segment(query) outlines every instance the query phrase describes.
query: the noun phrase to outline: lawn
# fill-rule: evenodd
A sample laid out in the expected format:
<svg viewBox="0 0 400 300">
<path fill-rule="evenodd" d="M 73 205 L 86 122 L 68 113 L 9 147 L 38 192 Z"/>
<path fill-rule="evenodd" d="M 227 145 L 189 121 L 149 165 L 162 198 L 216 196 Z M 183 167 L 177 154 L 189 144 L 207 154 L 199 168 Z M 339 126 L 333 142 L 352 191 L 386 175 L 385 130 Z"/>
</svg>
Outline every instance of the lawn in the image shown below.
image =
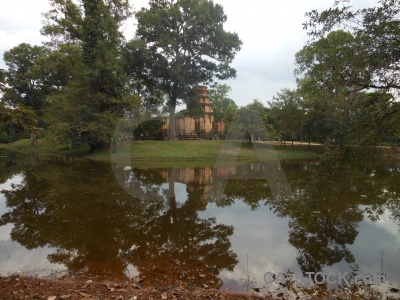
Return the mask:
<svg viewBox="0 0 400 300">
<path fill-rule="evenodd" d="M 264 154 L 263 159 L 275 159 L 277 154 L 278 159 L 310 159 L 319 157 L 315 150 L 316 149 L 308 150 L 306 146 L 302 148 L 298 146 L 293 147 L 289 145 L 285 147 L 258 142 L 254 144 L 238 141 L 234 141 L 190 140 L 179 140 L 174 142 L 145 140 L 147 141 L 138 141 L 128 142 L 118 145 L 116 154 L 112 154 L 113 160 L 131 160 L 137 162 L 141 161 L 146 164 L 156 164 L 159 162 L 185 162 L 189 163 L 198 162 L 210 162 L 232 160 L 247 162 L 252 161 L 259 161 L 257 151 Z M 88 153 L 89 147 L 84 146 L 71 149 L 64 146 L 49 146 L 42 140 L 38 147 L 31 147 L 28 140 L 21 140 L 16 142 L 8 144 L 0 144 L 0 148 L 12 150 L 25 153 L 37 152 L 43 154 L 52 154 L 56 153 L 77 156 L 82 156 L 90 159 L 110 161 L 110 153 L 108 149 L 97 153 Z"/>
</svg>

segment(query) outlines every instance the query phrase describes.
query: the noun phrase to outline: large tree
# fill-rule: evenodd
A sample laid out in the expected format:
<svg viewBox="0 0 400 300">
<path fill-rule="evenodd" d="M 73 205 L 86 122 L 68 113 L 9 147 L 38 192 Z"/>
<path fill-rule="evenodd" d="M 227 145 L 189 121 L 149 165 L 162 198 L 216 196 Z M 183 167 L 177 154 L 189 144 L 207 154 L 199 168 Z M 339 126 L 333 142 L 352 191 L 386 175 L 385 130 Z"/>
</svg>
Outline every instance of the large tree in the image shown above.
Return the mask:
<svg viewBox="0 0 400 300">
<path fill-rule="evenodd" d="M 323 92 L 318 94 L 329 94 L 328 99 L 331 107 L 342 110 L 354 110 L 348 116 L 353 124 L 356 119 L 354 113 L 359 116 L 361 121 L 368 115 L 370 119 L 360 123 L 359 131 L 356 135 L 352 129 L 350 133 L 354 137 L 362 136 L 364 141 L 379 141 L 379 135 L 385 134 L 389 131 L 394 132 L 393 127 L 399 117 L 400 107 L 397 100 L 400 89 L 400 75 L 399 71 L 400 63 L 400 2 L 396 0 L 380 0 L 374 7 L 358 9 L 352 7 L 349 0 L 337 0 L 331 8 L 321 11 L 314 10 L 306 14 L 308 20 L 303 24 L 310 37 L 308 44 L 296 55 L 298 71 L 301 80 L 313 80 L 313 85 Z M 342 101 L 342 107 L 332 102 Z M 374 136 L 369 133 L 379 134 Z"/>
<path fill-rule="evenodd" d="M 78 47 L 78 52 L 82 63 L 76 63 L 70 79 L 66 87 L 52 98 L 52 116 L 59 115 L 50 121 L 55 133 L 60 138 L 81 143 L 88 143 L 92 152 L 110 146 L 115 126 L 117 122 L 129 108 L 131 98 L 127 86 L 127 78 L 123 69 L 122 48 L 124 40 L 120 27 L 131 14 L 128 0 L 52 0 L 53 10 L 46 14 L 45 25 L 42 30 L 43 34 L 51 37 L 51 46 L 61 49 L 63 47 Z M 66 109 L 64 114 L 60 114 L 60 109 Z"/>
<path fill-rule="evenodd" d="M 273 102 L 269 102 L 271 109 L 271 116 L 274 125 L 285 145 L 287 139 L 291 139 L 293 144 L 293 140 L 298 138 L 302 128 L 303 114 L 301 105 L 302 103 L 302 99 L 299 93 L 296 90 L 284 89 L 277 93 L 277 96 L 273 97 Z"/>
<path fill-rule="evenodd" d="M 4 61 L 8 68 L 3 73 L 5 76 L 4 80 L 6 83 L 2 89 L 4 93 L 1 100 L 8 105 L 15 106 L 21 103 L 22 104 L 33 109 L 36 113 L 40 114 L 43 104 L 45 92 L 45 87 L 43 86 L 41 69 L 38 65 L 38 59 L 46 55 L 47 51 L 44 47 L 31 45 L 26 43 L 22 43 L 4 53 Z"/>
<path fill-rule="evenodd" d="M 208 85 L 216 78 L 221 80 L 237 76 L 236 72 L 230 65 L 242 44 L 237 34 L 225 31 L 223 26 L 228 17 L 223 12 L 223 7 L 208 0 L 150 0 L 149 7 L 141 10 L 136 15 L 138 21 L 137 38 L 142 40 L 147 44 L 148 61 L 143 67 L 149 71 L 148 73 L 153 84 L 161 89 L 168 96 L 169 116 L 169 140 L 175 140 L 175 109 L 179 98 L 184 101 L 190 98 L 194 87 L 200 84 Z"/>
<path fill-rule="evenodd" d="M 311 38 L 310 43 L 311 48 L 316 43 L 324 43 L 324 38 L 330 39 L 341 38 L 336 41 L 343 47 L 341 51 L 336 51 L 342 63 L 337 66 L 331 66 L 331 70 L 325 77 L 326 81 L 333 80 L 352 87 L 353 91 L 372 89 L 388 91 L 399 90 L 400 86 L 400 75 L 399 71 L 400 61 L 400 22 L 399 18 L 400 8 L 400 2 L 396 0 L 380 0 L 375 7 L 354 10 L 347 0 L 337 0 L 333 7 L 321 12 L 314 10 L 306 14 L 308 18 L 304 26 Z M 340 28 L 345 30 L 348 34 L 342 33 L 329 37 L 329 33 Z M 326 59 L 331 60 L 335 57 L 327 55 L 322 61 L 313 61 L 323 66 Z M 326 44 L 327 47 L 333 50 L 339 46 L 334 40 L 331 44 Z"/>
<path fill-rule="evenodd" d="M 388 81 L 373 70 L 370 63 L 377 59 L 376 64 L 381 63 L 378 57 L 372 58 L 373 53 L 368 53 L 368 49 L 364 48 L 363 38 L 341 30 L 331 32 L 307 45 L 296 54 L 298 82 L 298 89 L 304 100 L 304 108 L 307 113 L 304 126 L 308 136 L 329 141 L 335 140 L 338 144 L 345 145 L 356 144 L 360 145 L 375 144 L 381 140 L 388 132 L 392 132 L 399 116 L 400 107 L 396 98 L 397 89 Z M 391 80 L 396 80 L 394 76 Z"/>
</svg>

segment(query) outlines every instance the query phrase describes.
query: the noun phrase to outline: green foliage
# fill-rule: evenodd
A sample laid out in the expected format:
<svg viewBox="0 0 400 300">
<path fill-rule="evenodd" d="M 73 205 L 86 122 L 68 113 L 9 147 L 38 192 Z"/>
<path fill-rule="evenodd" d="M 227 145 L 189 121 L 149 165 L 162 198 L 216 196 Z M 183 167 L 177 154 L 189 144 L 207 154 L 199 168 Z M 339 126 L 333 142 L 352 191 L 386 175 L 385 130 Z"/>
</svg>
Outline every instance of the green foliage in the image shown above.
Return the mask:
<svg viewBox="0 0 400 300">
<path fill-rule="evenodd" d="M 331 135 L 341 139 L 343 143 L 364 144 L 377 144 L 384 138 L 397 137 L 397 126 L 400 108 L 396 99 L 400 86 L 400 76 L 398 72 L 398 66 L 400 59 L 400 22 L 398 17 L 400 12 L 400 2 L 393 0 L 381 0 L 375 7 L 359 9 L 353 9 L 347 0 L 336 1 L 333 7 L 321 12 L 314 10 L 306 14 L 308 20 L 304 23 L 304 27 L 310 36 L 309 44 L 296 54 L 297 72 L 301 81 L 301 90 L 306 91 L 305 86 L 312 86 L 312 97 L 305 97 L 308 105 L 314 108 L 319 103 L 326 107 L 323 120 L 325 127 L 330 127 Z M 306 94 L 310 95 L 310 90 Z"/>
<path fill-rule="evenodd" d="M 212 101 L 215 116 L 215 120 L 224 119 L 226 129 L 229 127 L 235 116 L 238 108 L 236 104 L 232 99 L 228 97 L 228 93 L 232 90 L 229 86 L 225 84 L 219 84 L 214 88 L 209 90 L 209 94 Z"/>
<path fill-rule="evenodd" d="M 305 77 L 312 77 L 320 86 L 333 92 L 343 91 L 348 93 L 360 90 L 361 83 L 371 81 L 370 77 L 375 75 L 368 72 L 368 67 L 366 55 L 364 52 L 363 45 L 360 40 L 353 37 L 350 33 L 341 30 L 331 32 L 326 36 L 306 46 L 296 54 L 296 63 L 298 67 L 296 71 L 297 75 L 302 75 Z"/>
<path fill-rule="evenodd" d="M 268 122 L 268 115 L 267 110 L 263 104 L 258 100 L 253 100 L 252 103 L 244 107 L 240 107 L 237 111 L 237 113 L 229 127 L 227 131 L 227 138 L 231 139 L 233 138 L 237 139 L 241 139 L 246 138 L 249 142 L 253 140 L 258 140 L 259 137 L 262 141 L 269 140 L 274 136 L 274 130 Z"/>
<path fill-rule="evenodd" d="M 301 107 L 302 98 L 296 90 L 284 89 L 274 97 L 274 102 L 269 102 L 270 108 L 271 108 L 270 115 L 274 127 L 282 140 L 285 141 L 289 139 L 293 140 L 297 139 L 298 140 L 302 138 L 302 123 L 304 114 Z"/>
<path fill-rule="evenodd" d="M 169 132 L 171 141 L 175 139 L 174 117 L 175 109 L 178 99 L 184 100 L 189 99 L 194 87 L 200 84 L 210 84 L 215 77 L 221 80 L 233 77 L 237 74 L 234 69 L 229 66 L 236 54 L 240 50 L 241 42 L 237 34 L 224 31 L 223 25 L 227 19 L 222 6 L 207 0 L 177 0 L 171 1 L 151 0 L 148 8 L 140 10 L 136 15 L 138 21 L 137 38 L 142 40 L 147 44 L 146 56 L 146 63 L 141 67 L 147 71 L 141 72 L 146 81 L 150 81 L 168 96 L 168 105 L 170 109 L 170 125 Z"/>
<path fill-rule="evenodd" d="M 346 32 L 342 30 L 329 32 L 326 37 L 322 37 L 307 45 L 300 51 L 296 55 L 298 82 L 298 89 L 304 100 L 304 110 L 306 114 L 303 127 L 309 139 L 313 138 L 320 141 L 331 142 L 342 145 L 375 145 L 381 142 L 383 137 L 387 138 L 390 132 L 395 133 L 396 124 L 400 107 L 391 93 L 395 92 L 393 83 L 386 80 L 377 70 L 373 68 L 371 60 L 380 60 L 380 57 L 374 57 L 371 49 L 365 47 L 365 38 L 360 31 Z M 379 86 L 375 80 L 379 80 Z"/>
<path fill-rule="evenodd" d="M 6 79 L 6 70 L 2 69 L 0 69 L 0 91 L 3 91 L 4 87 L 5 89 Z"/>
<path fill-rule="evenodd" d="M 397 66 L 400 59 L 400 52 L 399 48 L 400 42 L 400 22 L 398 17 L 400 10 L 400 3 L 396 0 L 381 0 L 376 7 L 353 10 L 347 0 L 336 1 L 332 8 L 321 12 L 314 10 L 305 15 L 309 18 L 303 25 L 313 40 L 317 43 L 335 28 L 342 28 L 348 31 L 347 36 L 349 44 L 343 48 L 343 53 L 349 56 L 340 56 L 339 60 L 346 63 L 339 66 L 330 74 L 326 77 L 341 82 L 342 85 L 353 86 L 353 90 L 372 89 L 388 91 L 391 89 L 398 89 L 400 86 L 400 76 L 397 71 Z M 336 43 L 329 45 L 339 50 L 340 43 Z M 328 60 L 334 57 L 329 55 Z M 325 60 L 321 61 L 322 65 Z"/>
<path fill-rule="evenodd" d="M 85 14 L 82 25 L 83 29 L 82 44 L 82 55 L 83 61 L 87 67 L 87 75 L 90 86 L 91 92 L 96 93 L 102 93 L 110 97 L 119 97 L 124 83 L 122 72 L 121 60 L 119 58 L 119 50 L 122 40 L 122 33 L 118 30 L 119 26 L 119 17 L 114 16 L 113 13 L 103 0 L 83 0 L 83 7 Z M 100 111 L 106 110 L 110 107 L 108 101 L 100 104 Z M 122 5 L 121 1 L 115 1 L 117 5 Z"/>
<path fill-rule="evenodd" d="M 76 3 L 72 1 L 54 0 L 52 4 L 54 9 L 46 14 L 46 23 L 41 32 L 51 37 L 51 45 L 57 49 L 50 54 L 56 58 L 60 58 L 60 64 L 47 64 L 49 71 L 52 75 L 52 80 L 59 83 L 64 87 L 48 99 L 52 106 L 46 111 L 46 121 L 49 125 L 48 138 L 57 143 L 63 142 L 70 146 L 88 143 L 92 152 L 110 147 L 115 128 L 119 120 L 129 111 L 138 104 L 138 98 L 129 91 L 130 87 L 123 67 L 124 59 L 122 52 L 123 37 L 119 29 L 122 23 L 132 14 L 127 0 L 111 0 L 107 1 L 93 0 L 83 0 Z M 65 82 L 61 80 L 67 78 Z"/>
<path fill-rule="evenodd" d="M 160 120 L 155 119 L 153 120 L 149 120 L 142 123 L 134 130 L 134 134 L 137 139 L 141 139 L 143 137 L 159 138 L 163 138 L 162 133 L 162 128 L 165 123 L 164 122 Z"/>
<path fill-rule="evenodd" d="M 34 111 L 30 108 L 26 107 L 22 104 L 18 104 L 16 108 L 12 108 L 4 106 L 4 104 L 0 101 L 0 123 L 5 131 L 9 137 L 17 137 L 21 136 L 24 132 L 29 131 L 34 131 L 38 129 L 35 126 L 37 122 L 37 117 Z"/>
<path fill-rule="evenodd" d="M 47 87 L 43 85 L 43 76 L 41 68 L 39 67 L 38 60 L 47 55 L 47 51 L 44 47 L 38 46 L 32 46 L 26 43 L 23 43 L 4 53 L 4 61 L 8 68 L 3 74 L 5 74 L 5 80 L 6 84 L 3 88 L 4 95 L 2 97 L 2 101 L 8 105 L 15 106 L 20 103 L 28 107 L 31 107 L 39 116 L 44 105 L 44 100 L 47 93 Z"/>
</svg>

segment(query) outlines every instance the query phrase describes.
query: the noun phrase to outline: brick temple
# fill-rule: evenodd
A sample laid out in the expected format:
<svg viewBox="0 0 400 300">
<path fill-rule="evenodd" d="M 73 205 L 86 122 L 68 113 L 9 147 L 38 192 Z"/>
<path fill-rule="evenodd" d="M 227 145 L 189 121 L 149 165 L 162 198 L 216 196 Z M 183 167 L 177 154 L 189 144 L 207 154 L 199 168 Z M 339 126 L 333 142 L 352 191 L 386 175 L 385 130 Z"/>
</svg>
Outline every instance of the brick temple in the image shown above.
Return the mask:
<svg viewBox="0 0 400 300">
<path fill-rule="evenodd" d="M 175 119 L 175 127 L 176 137 L 179 139 L 198 139 L 196 138 L 212 139 L 216 137 L 216 136 L 221 137 L 224 132 L 225 126 L 223 118 L 217 121 L 214 118 L 214 113 L 212 101 L 208 94 L 208 90 L 206 86 L 199 86 L 197 87 L 202 114 L 196 117 L 192 117 L 189 110 L 186 115 L 178 115 Z M 165 123 L 163 127 L 164 136 L 167 136 L 169 123 L 168 117 L 163 120 Z"/>
</svg>

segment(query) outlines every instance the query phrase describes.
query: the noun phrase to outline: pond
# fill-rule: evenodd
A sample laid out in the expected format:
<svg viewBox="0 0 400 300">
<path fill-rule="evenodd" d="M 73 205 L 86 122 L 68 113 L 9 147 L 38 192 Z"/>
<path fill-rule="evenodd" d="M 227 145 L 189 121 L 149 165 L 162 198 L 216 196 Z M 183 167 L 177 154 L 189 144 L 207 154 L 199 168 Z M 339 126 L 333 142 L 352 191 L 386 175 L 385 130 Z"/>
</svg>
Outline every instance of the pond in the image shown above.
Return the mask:
<svg viewBox="0 0 400 300">
<path fill-rule="evenodd" d="M 58 156 L 25 156 L 3 151 L 0 155 L 0 267 L 2 276 L 20 272 L 30 275 L 55 276 L 63 273 L 110 278 L 136 277 L 143 286 L 164 286 L 173 284 L 202 285 L 236 291 L 246 291 L 257 287 L 267 289 L 279 281 L 269 282 L 266 274 L 291 274 L 298 280 L 314 278 L 314 274 L 332 274 L 338 277 L 354 273 L 382 278 L 393 287 L 400 288 L 400 164 L 394 163 L 365 164 L 333 176 L 327 176 L 314 172 L 317 161 L 274 161 L 259 163 L 224 163 L 200 167 L 141 168 L 125 163 L 109 163 Z"/>
</svg>

